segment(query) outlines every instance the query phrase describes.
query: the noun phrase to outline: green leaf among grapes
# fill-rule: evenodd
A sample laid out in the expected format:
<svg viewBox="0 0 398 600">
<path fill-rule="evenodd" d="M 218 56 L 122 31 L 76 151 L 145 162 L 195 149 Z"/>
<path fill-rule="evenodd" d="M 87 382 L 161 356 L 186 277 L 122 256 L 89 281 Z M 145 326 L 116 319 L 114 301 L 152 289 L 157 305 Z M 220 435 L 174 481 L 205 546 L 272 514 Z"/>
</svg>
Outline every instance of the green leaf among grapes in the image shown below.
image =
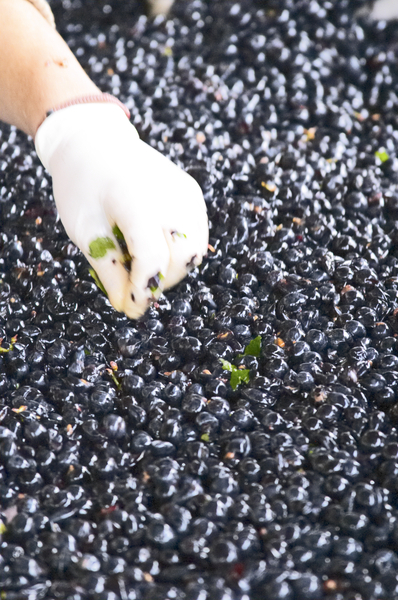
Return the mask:
<svg viewBox="0 0 398 600">
<path fill-rule="evenodd" d="M 379 158 L 382 163 L 386 162 L 390 158 L 388 153 L 387 152 L 384 148 L 380 148 L 380 150 L 376 151 L 375 154 L 376 157 Z"/>
<path fill-rule="evenodd" d="M 233 390 L 235 391 L 238 385 L 242 383 L 249 383 L 250 377 L 250 370 L 248 369 L 239 369 L 235 368 L 237 369 L 233 371 L 231 375 L 230 383 Z"/>
<path fill-rule="evenodd" d="M 0 353 L 7 353 L 13 350 L 14 346 L 14 342 L 15 343 L 17 339 L 17 335 L 16 335 L 11 338 L 11 341 L 8 348 L 3 348 L 0 344 Z"/>
<path fill-rule="evenodd" d="M 256 357 L 259 357 L 261 353 L 261 336 L 257 336 L 257 337 L 250 341 L 250 342 L 246 347 L 244 351 L 244 355 L 248 355 Z"/>
<path fill-rule="evenodd" d="M 223 359 L 220 359 L 223 369 L 231 372 L 230 384 L 234 392 L 239 384 L 243 383 L 248 383 L 250 376 L 250 369 L 241 369 L 233 365 L 229 362 Z"/>
<path fill-rule="evenodd" d="M 220 358 L 220 361 L 224 370 L 228 370 L 228 371 L 232 372 L 232 370 L 237 367 L 235 367 L 229 362 L 225 360 Z"/>
</svg>

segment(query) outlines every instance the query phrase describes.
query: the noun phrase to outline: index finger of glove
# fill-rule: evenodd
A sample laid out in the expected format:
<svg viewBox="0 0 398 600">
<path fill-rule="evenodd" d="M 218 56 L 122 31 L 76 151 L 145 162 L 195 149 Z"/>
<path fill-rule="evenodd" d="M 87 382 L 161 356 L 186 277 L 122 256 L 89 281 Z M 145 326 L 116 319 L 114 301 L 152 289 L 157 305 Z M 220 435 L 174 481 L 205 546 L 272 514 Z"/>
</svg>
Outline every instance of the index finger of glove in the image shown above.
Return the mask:
<svg viewBox="0 0 398 600">
<path fill-rule="evenodd" d="M 125 302 L 126 290 L 129 285 L 129 280 L 128 273 L 123 265 L 124 263 L 122 252 L 109 224 L 105 214 L 99 213 L 83 219 L 82 219 L 74 237 L 77 244 L 80 248 L 94 270 L 93 277 L 97 279 L 96 283 L 104 288 L 108 296 L 111 303 L 117 311 L 122 311 Z"/>
<path fill-rule="evenodd" d="M 122 214 L 114 209 L 113 216 L 115 223 L 122 233 L 131 258 L 131 270 L 128 284 L 126 288 L 123 309 L 129 318 L 138 318 L 144 313 L 151 301 L 159 297 L 163 288 L 163 282 L 167 272 L 170 259 L 169 249 L 162 229 L 154 217 L 143 210 L 138 210 L 135 206 L 134 214 Z M 128 206 L 127 202 L 124 206 Z"/>
</svg>

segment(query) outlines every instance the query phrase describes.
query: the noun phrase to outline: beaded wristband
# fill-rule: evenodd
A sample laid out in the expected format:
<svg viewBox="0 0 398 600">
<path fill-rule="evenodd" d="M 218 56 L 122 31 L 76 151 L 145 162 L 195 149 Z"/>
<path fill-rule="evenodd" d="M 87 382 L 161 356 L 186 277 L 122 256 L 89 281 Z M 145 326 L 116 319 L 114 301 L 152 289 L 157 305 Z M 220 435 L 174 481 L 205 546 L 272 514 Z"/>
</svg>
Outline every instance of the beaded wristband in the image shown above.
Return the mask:
<svg viewBox="0 0 398 600">
<path fill-rule="evenodd" d="M 119 99 L 112 95 L 107 93 L 102 93 L 102 94 L 82 96 L 74 99 L 72 99 L 54 107 L 46 112 L 46 118 L 55 112 L 74 105 L 89 103 L 111 103 L 115 104 L 121 108 L 124 112 L 127 118 L 130 119 L 130 111 Z M 45 118 L 39 126 L 43 123 Z"/>
</svg>

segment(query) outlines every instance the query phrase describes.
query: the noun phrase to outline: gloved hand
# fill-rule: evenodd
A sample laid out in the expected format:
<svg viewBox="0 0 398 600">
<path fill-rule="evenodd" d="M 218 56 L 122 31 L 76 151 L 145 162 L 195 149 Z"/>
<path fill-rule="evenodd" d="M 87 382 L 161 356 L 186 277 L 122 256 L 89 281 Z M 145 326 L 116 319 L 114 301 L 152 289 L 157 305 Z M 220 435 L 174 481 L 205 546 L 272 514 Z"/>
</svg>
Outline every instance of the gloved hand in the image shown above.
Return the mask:
<svg viewBox="0 0 398 600">
<path fill-rule="evenodd" d="M 356 14 L 357 17 L 368 17 L 373 20 L 389 20 L 398 19 L 398 3 L 394 0 L 376 0 L 374 3 L 370 2 L 365 4 Z"/>
<path fill-rule="evenodd" d="M 370 17 L 374 20 L 392 20 L 398 18 L 398 5 L 396 0 L 377 0 L 374 4 L 370 12 Z"/>
<path fill-rule="evenodd" d="M 162 290 L 171 287 L 181 280 L 192 267 L 200 264 L 208 245 L 208 226 L 206 209 L 201 190 L 196 181 L 153 148 L 140 140 L 136 130 L 119 106 L 112 104 L 91 103 L 74 105 L 55 112 L 46 118 L 38 130 L 35 139 L 36 150 L 43 164 L 52 175 L 54 196 L 61 219 L 70 238 L 81 250 L 96 272 L 116 310 L 125 312 L 128 317 L 137 318 L 143 314 L 152 300 L 158 298 Z M 117 241 L 123 234 L 131 259 L 131 272 L 126 266 L 126 257 Z"/>
</svg>

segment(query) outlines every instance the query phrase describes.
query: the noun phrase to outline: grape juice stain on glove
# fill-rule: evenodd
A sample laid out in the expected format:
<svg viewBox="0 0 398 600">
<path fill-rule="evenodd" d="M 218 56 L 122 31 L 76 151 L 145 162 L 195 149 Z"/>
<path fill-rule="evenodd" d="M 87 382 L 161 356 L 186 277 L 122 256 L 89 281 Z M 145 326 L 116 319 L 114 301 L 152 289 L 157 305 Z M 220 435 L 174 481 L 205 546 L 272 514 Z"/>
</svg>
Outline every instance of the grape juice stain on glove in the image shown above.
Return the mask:
<svg viewBox="0 0 398 600">
<path fill-rule="evenodd" d="M 52 175 L 54 196 L 59 214 L 69 237 L 82 251 L 93 268 L 99 284 L 105 289 L 113 306 L 131 318 L 138 318 L 143 314 L 152 300 L 158 298 L 162 291 L 178 283 L 192 267 L 200 264 L 207 251 L 208 237 L 208 225 L 205 203 L 199 186 L 194 179 L 150 146 L 142 141 L 120 107 L 113 104 L 92 103 L 69 106 L 50 115 L 38 129 L 35 139 L 36 150 L 43 164 Z"/>
</svg>

